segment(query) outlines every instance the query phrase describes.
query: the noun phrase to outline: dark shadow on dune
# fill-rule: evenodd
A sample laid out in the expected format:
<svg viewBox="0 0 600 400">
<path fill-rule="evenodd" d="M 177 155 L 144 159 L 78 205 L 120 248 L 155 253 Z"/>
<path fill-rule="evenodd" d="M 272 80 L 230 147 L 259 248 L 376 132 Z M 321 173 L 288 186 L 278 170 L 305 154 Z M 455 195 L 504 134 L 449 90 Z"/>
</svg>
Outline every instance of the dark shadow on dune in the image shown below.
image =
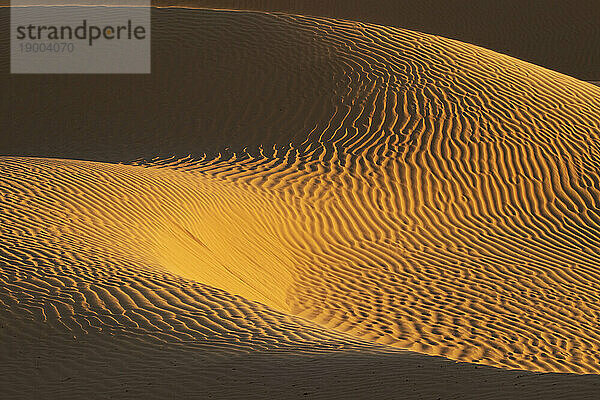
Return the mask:
<svg viewBox="0 0 600 400">
<path fill-rule="evenodd" d="M 600 8 L 596 0 L 580 0 L 573 2 L 558 0 L 536 0 L 532 1 L 512 0 L 475 0 L 380 0 L 374 3 L 362 0 L 338 0 L 304 1 L 282 0 L 159 0 L 155 4 L 173 4 L 193 6 L 273 11 L 347 19 L 409 29 L 443 36 L 478 45 L 585 80 L 599 79 L 600 47 L 596 45 L 600 40 Z"/>
<path fill-rule="evenodd" d="M 569 399 L 594 399 L 600 388 L 600 381 L 596 375 L 542 374 L 515 370 L 507 371 L 465 363 L 453 363 L 442 358 L 410 354 L 363 354 L 351 351 L 320 355 L 296 355 L 265 351 L 234 355 L 221 355 L 199 343 L 196 349 L 170 344 L 151 346 L 141 343 L 135 346 L 130 342 L 123 346 L 114 340 L 103 341 L 102 351 L 98 349 L 95 336 L 75 338 L 67 335 L 44 335 L 14 342 L 10 339 L 15 333 L 0 326 L 0 385 L 6 398 L 15 399 L 144 398 L 229 399 L 234 398 L 257 399 L 328 399 L 333 398 L 356 399 Z M 122 361 L 125 353 L 128 361 Z"/>
<path fill-rule="evenodd" d="M 267 149 L 273 146 L 298 145 L 315 126 L 307 126 L 307 121 L 322 121 L 324 126 L 335 111 L 333 102 L 337 95 L 336 89 L 350 85 L 348 79 L 327 60 L 326 54 L 314 41 L 310 33 L 298 31 L 284 39 L 291 50 L 281 57 L 281 33 L 274 19 L 259 15 L 249 16 L 250 22 L 261 25 L 251 35 L 231 19 L 231 13 L 223 12 L 217 19 L 210 12 L 200 10 L 154 9 L 153 13 L 152 60 L 152 74 L 146 75 L 9 75 L 9 60 L 3 58 L 1 79 L 4 95 L 0 101 L 3 133 L 0 137 L 0 155 L 40 156 L 118 162 L 141 158 L 215 155 L 220 152 L 240 152 L 245 148 L 256 151 L 258 142 Z M 8 55 L 8 10 L 1 9 L 1 52 Z M 276 73 L 284 67 L 288 74 Z"/>
</svg>

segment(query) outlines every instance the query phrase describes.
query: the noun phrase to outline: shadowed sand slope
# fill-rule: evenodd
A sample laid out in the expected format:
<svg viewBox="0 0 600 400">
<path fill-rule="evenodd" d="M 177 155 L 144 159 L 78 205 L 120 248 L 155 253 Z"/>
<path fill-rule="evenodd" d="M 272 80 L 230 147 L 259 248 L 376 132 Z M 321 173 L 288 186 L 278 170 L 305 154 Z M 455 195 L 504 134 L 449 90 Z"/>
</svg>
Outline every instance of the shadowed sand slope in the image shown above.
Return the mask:
<svg viewBox="0 0 600 400">
<path fill-rule="evenodd" d="M 154 5 L 177 5 L 181 6 L 283 12 L 294 14 L 324 16 L 399 27 L 456 39 L 465 42 L 475 44 L 585 80 L 600 79 L 600 72 L 597 66 L 600 61 L 600 51 L 596 45 L 600 39 L 600 32 L 597 22 L 600 18 L 600 9 L 596 0 L 580 0 L 573 2 L 554 0 L 533 1 L 509 0 L 500 1 L 488 0 L 477 1 L 465 0 L 379 0 L 375 3 L 359 0 L 321 0 L 317 1 L 277 0 L 156 0 Z"/>
<path fill-rule="evenodd" d="M 215 397 L 240 393 L 260 398 L 271 388 L 279 396 L 389 398 L 391 390 L 401 390 L 408 397 L 503 398 L 540 396 L 549 389 L 555 397 L 593 396 L 598 377 L 531 372 L 598 373 L 600 340 L 598 252 L 600 248 L 600 107 L 598 87 L 476 46 L 406 30 L 328 19 L 264 13 L 166 9 L 155 12 L 152 77 L 95 77 L 96 98 L 90 99 L 76 88 L 91 82 L 85 76 L 4 77 L 18 104 L 8 126 L 21 134 L 3 136 L 5 157 L 0 158 L 0 268 L 1 336 L 7 349 L 3 368 L 43 368 L 52 378 L 47 394 L 67 396 L 60 383 L 78 369 L 87 386 L 108 385 L 98 393 L 122 394 L 128 383 L 105 366 L 143 365 L 138 375 L 155 376 L 160 365 L 191 386 L 176 393 L 188 395 L 201 385 L 216 390 Z M 28 346 L 47 351 L 52 342 L 62 353 L 64 369 L 52 372 L 52 360 L 36 361 Z M 159 395 L 170 390 L 167 382 L 149 390 L 147 377 L 130 384 L 132 392 Z M 321 379 L 319 388 L 299 391 L 274 380 L 283 369 L 301 387 Z M 247 391 L 229 379 L 248 380 L 257 368 L 265 373 L 256 379 L 266 388 Z M 44 104 L 28 91 L 43 81 L 42 92 L 57 101 Z M 362 365 L 373 369 L 373 380 L 360 379 Z M 80 358 L 93 360 L 101 372 L 90 370 Z M 68 126 L 55 116 L 73 115 Z M 34 141 L 42 128 L 47 142 Z M 306 376 L 307 362 L 319 367 Z"/>
</svg>

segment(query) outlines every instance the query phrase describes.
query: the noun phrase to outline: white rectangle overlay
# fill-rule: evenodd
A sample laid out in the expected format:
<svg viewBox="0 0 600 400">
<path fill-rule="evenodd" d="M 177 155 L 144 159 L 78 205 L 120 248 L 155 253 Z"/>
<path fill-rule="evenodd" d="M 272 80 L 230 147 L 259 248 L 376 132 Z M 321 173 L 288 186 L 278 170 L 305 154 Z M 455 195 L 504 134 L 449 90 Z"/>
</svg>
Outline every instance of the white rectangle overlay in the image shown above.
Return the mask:
<svg viewBox="0 0 600 400">
<path fill-rule="evenodd" d="M 151 13 L 149 0 L 131 2 L 125 5 L 126 1 L 114 6 L 87 4 L 67 5 L 63 0 L 60 5 L 49 4 L 48 0 L 32 4 L 32 0 L 13 0 L 11 4 L 11 73 L 20 74 L 63 74 L 67 73 L 92 74 L 122 73 L 129 74 L 146 74 L 151 72 L 151 60 L 150 31 Z"/>
</svg>

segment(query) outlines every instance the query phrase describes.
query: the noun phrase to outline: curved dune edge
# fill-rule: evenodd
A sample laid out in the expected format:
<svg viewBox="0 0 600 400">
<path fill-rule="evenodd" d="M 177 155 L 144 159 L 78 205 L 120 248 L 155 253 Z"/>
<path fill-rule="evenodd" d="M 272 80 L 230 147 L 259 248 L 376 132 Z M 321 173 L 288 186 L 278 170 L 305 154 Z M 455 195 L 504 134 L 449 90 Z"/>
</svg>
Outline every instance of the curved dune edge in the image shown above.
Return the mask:
<svg viewBox="0 0 600 400">
<path fill-rule="evenodd" d="M 574 6 L 555 2 L 548 6 L 532 3 L 525 4 L 517 0 L 506 0 L 501 3 L 488 3 L 475 6 L 466 1 L 456 2 L 450 6 L 443 0 L 415 1 L 379 0 L 376 8 L 368 3 L 357 1 L 350 2 L 337 0 L 314 1 L 256 0 L 159 0 L 152 2 L 154 6 L 251 10 L 277 12 L 292 14 L 323 16 L 339 19 L 353 20 L 400 27 L 455 38 L 464 42 L 477 44 L 522 59 L 586 80 L 598 79 L 597 65 L 600 55 L 594 45 L 599 39 L 598 33 L 594 28 L 599 13 L 593 1 L 580 1 Z M 80 4 L 117 5 L 131 3 L 131 0 L 78 0 Z M 33 0 L 29 3 L 45 4 L 54 2 L 46 0 Z M 0 8 L 9 6 L 9 0 L 0 0 Z M 543 40 L 539 37 L 539 32 L 544 32 Z"/>
<path fill-rule="evenodd" d="M 241 324 L 276 337 L 264 346 L 312 349 L 316 341 L 332 352 L 343 345 L 369 348 L 369 341 L 462 361 L 534 371 L 598 373 L 597 287 L 598 179 L 599 88 L 474 46 L 412 32 L 334 20 L 254 13 L 206 13 L 202 18 L 231 19 L 251 30 L 264 23 L 297 40 L 312 37 L 318 58 L 338 88 L 330 114 L 305 124 L 314 127 L 286 147 L 275 137 L 274 151 L 246 152 L 230 158 L 168 160 L 131 166 L 64 160 L 3 157 L 2 162 L 2 276 L 8 319 L 32 318 L 78 334 L 107 330 L 117 335 L 124 331 L 165 342 L 202 340 L 228 342 Z M 230 297 L 241 303 L 256 301 L 272 309 L 299 316 L 332 329 L 328 332 L 294 317 L 254 318 L 256 305 L 236 305 Z M 207 286 L 205 298 L 186 289 L 176 290 L 178 276 Z M 283 66 L 279 74 L 294 73 L 296 66 Z M 257 344 L 239 339 L 233 342 L 254 348 Z"/>
</svg>

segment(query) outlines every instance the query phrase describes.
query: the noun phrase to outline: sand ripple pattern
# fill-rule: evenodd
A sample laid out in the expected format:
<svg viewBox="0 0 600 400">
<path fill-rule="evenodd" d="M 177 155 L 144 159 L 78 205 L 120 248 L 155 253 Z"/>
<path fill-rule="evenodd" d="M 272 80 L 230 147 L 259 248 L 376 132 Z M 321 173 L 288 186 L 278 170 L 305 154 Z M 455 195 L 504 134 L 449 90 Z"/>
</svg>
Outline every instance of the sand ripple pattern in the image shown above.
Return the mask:
<svg viewBox="0 0 600 400">
<path fill-rule="evenodd" d="M 288 131 L 269 97 L 259 99 L 266 116 L 264 141 L 252 131 L 245 151 L 200 157 L 140 158 L 131 165 L 6 157 L 0 162 L 3 199 L 0 204 L 2 301 L 13 315 L 26 314 L 75 333 L 101 330 L 141 332 L 155 340 L 230 341 L 233 334 L 241 347 L 253 343 L 252 332 L 268 332 L 268 348 L 304 346 L 316 351 L 344 346 L 371 346 L 366 342 L 497 367 L 549 372 L 600 373 L 600 258 L 600 88 L 478 47 L 420 33 L 352 22 L 274 14 L 202 11 L 204 19 L 235 21 L 238 30 L 251 32 L 265 26 L 280 33 L 280 47 L 249 47 L 247 40 L 238 43 L 246 79 L 253 79 L 252 63 L 263 51 L 281 53 L 281 60 L 300 58 L 288 41 L 300 40 L 312 46 L 306 64 L 319 65 L 328 75 L 315 75 L 316 95 L 326 106 L 296 110 L 291 125 L 306 129 Z M 276 83 L 297 75 L 296 64 L 281 62 Z M 264 94 L 276 89 L 263 76 Z M 288 88 L 303 87 L 310 83 L 290 80 Z M 333 92 L 321 96 L 318 91 L 331 87 Z"/>
</svg>

